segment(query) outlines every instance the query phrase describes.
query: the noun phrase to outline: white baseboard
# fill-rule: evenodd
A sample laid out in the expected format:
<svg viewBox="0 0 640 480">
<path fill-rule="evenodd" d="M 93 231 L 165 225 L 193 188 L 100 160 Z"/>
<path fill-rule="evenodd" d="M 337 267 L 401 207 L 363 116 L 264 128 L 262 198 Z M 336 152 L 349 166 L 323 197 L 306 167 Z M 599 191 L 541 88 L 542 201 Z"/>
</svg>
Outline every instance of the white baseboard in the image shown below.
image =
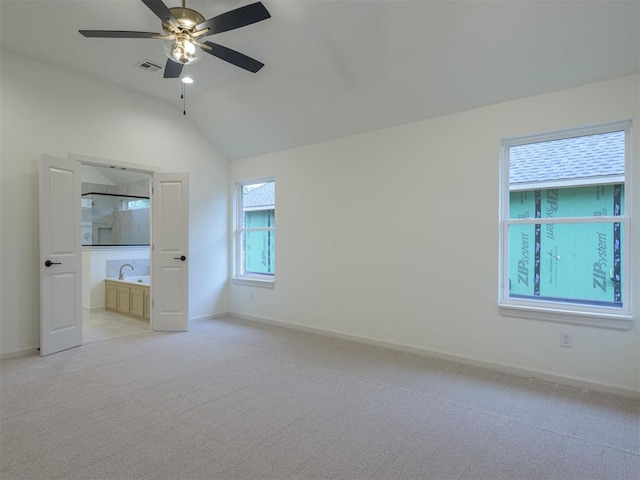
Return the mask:
<svg viewBox="0 0 640 480">
<path fill-rule="evenodd" d="M 88 313 L 100 311 L 104 311 L 105 309 L 105 307 L 104 306 L 92 307 L 84 306 L 83 304 L 82 309 L 83 313 Z"/>
<path fill-rule="evenodd" d="M 30 347 L 10 352 L 0 354 L 0 360 L 4 360 L 9 359 L 37 355 L 39 347 L 35 346 L 34 347 Z"/>
<path fill-rule="evenodd" d="M 231 316 L 230 312 L 226 311 L 228 312 L 224 312 L 204 315 L 191 317 L 189 318 L 189 322 L 197 322 L 205 320 L 210 320 Z"/>
<path fill-rule="evenodd" d="M 265 317 L 237 312 L 229 312 L 229 316 L 250 321 L 267 323 L 303 331 L 320 334 L 401 351 L 414 354 L 441 359 L 523 377 L 534 378 L 541 381 L 570 387 L 631 398 L 640 399 L 640 392 L 619 386 L 599 383 L 579 378 L 565 376 L 539 370 L 526 368 L 469 357 L 413 346 L 356 335 L 339 331 L 297 324 Z"/>
</svg>

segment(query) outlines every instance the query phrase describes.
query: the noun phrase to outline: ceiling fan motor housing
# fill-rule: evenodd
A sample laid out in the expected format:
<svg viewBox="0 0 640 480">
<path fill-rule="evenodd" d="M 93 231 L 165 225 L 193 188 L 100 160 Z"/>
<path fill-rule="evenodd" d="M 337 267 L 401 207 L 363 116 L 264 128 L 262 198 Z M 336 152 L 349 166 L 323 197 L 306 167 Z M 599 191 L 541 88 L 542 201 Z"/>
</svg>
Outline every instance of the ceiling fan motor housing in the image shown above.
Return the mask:
<svg viewBox="0 0 640 480">
<path fill-rule="evenodd" d="M 205 19 L 198 11 L 184 7 L 172 7 L 170 10 L 178 22 L 182 31 L 187 31 L 192 32 L 196 26 L 206 21 Z M 168 34 L 175 33 L 169 24 L 163 23 L 163 28 Z"/>
</svg>

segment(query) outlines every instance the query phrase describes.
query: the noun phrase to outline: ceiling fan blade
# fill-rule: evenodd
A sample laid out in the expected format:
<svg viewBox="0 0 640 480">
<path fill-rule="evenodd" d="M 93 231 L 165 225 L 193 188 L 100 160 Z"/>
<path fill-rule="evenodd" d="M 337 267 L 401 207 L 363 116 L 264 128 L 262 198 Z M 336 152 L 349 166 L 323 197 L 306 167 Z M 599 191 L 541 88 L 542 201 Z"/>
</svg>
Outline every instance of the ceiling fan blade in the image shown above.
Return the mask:
<svg viewBox="0 0 640 480">
<path fill-rule="evenodd" d="M 170 24 L 176 27 L 179 27 L 179 24 L 173 13 L 169 9 L 162 0 L 141 0 L 145 5 L 154 12 L 154 13 L 162 22 Z"/>
<path fill-rule="evenodd" d="M 175 62 L 168 58 L 164 70 L 164 78 L 178 78 L 181 74 L 184 65 L 180 63 Z"/>
<path fill-rule="evenodd" d="M 218 44 L 208 41 L 203 43 L 209 46 L 212 50 L 203 49 L 203 51 L 239 67 L 254 73 L 258 72 L 264 65 L 264 64 L 256 60 L 241 53 Z"/>
<path fill-rule="evenodd" d="M 107 38 L 152 38 L 156 37 L 160 35 L 159 33 L 149 32 L 125 31 L 96 30 L 95 30 L 79 30 L 79 33 L 86 37 Z"/>
<path fill-rule="evenodd" d="M 235 29 L 255 23 L 270 18 L 271 16 L 264 5 L 260 2 L 256 2 L 230 11 L 211 18 L 200 24 L 196 27 L 196 31 L 207 28 L 211 29 L 206 34 L 206 36 Z"/>
</svg>

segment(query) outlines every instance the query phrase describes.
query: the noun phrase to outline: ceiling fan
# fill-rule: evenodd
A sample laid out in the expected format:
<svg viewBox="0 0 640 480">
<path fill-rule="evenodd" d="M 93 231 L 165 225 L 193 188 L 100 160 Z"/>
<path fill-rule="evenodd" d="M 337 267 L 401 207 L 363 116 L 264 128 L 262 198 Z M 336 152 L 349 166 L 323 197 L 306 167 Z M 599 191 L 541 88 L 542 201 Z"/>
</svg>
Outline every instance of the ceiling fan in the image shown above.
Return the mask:
<svg viewBox="0 0 640 480">
<path fill-rule="evenodd" d="M 162 0 L 141 0 L 162 22 L 162 28 L 165 34 L 150 32 L 102 30 L 78 30 L 84 37 L 109 38 L 143 38 L 160 39 L 165 41 L 165 48 L 168 58 L 164 71 L 164 78 L 179 78 L 185 65 L 192 64 L 200 58 L 200 52 L 205 52 L 239 67 L 254 73 L 260 70 L 264 64 L 239 52 L 209 41 L 201 41 L 203 37 L 243 27 L 270 18 L 270 14 L 261 2 L 250 4 L 213 17 L 207 20 L 198 12 L 185 6 L 185 0 L 182 0 L 182 7 L 168 8 Z"/>
</svg>

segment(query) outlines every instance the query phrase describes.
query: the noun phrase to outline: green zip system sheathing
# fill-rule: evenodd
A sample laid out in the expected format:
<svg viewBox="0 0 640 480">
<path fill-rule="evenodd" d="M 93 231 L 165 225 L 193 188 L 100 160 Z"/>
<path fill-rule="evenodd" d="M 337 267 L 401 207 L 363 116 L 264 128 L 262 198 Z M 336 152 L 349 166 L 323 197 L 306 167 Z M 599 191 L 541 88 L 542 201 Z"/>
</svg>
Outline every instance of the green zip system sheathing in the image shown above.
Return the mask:
<svg viewBox="0 0 640 480">
<path fill-rule="evenodd" d="M 273 275 L 275 271 L 275 232 L 270 230 L 245 231 L 244 235 L 245 249 L 245 263 L 244 267 L 245 273 Z M 262 228 L 275 226 L 275 210 L 270 209 L 244 212 L 244 222 L 245 228 Z"/>
<path fill-rule="evenodd" d="M 622 225 L 617 222 L 597 222 L 593 223 L 558 223 L 511 225 L 509 229 L 509 243 L 512 247 L 509 263 L 509 293 L 511 297 L 543 299 L 622 307 L 621 270 Z M 624 188 L 622 184 L 518 191 L 510 192 L 510 219 L 541 218 L 619 216 L 624 214 Z"/>
</svg>

